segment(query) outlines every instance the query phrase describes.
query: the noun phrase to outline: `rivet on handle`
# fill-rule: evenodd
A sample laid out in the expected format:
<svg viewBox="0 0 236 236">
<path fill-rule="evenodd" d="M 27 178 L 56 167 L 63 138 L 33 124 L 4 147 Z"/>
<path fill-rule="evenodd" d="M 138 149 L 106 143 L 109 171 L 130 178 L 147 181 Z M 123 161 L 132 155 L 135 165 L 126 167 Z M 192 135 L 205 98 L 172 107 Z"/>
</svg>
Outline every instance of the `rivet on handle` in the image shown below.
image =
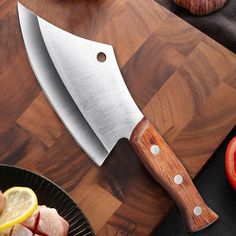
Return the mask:
<svg viewBox="0 0 236 236">
<path fill-rule="evenodd" d="M 160 150 L 159 146 L 155 145 L 153 145 L 152 144 L 151 149 L 152 154 L 156 155 L 159 154 Z"/>
<path fill-rule="evenodd" d="M 196 216 L 200 216 L 202 213 L 202 208 L 198 206 L 197 205 L 194 209 L 194 213 Z"/>
<path fill-rule="evenodd" d="M 178 185 L 182 184 L 183 181 L 183 177 L 180 175 L 176 175 L 174 178 L 174 182 Z"/>
</svg>

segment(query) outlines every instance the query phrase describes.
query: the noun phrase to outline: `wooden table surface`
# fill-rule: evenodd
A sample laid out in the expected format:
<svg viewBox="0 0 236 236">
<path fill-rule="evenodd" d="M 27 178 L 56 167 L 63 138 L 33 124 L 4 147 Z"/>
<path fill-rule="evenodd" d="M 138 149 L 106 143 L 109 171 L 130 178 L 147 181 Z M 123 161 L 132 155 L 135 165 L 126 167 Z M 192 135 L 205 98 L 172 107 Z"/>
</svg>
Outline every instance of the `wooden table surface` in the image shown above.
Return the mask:
<svg viewBox="0 0 236 236">
<path fill-rule="evenodd" d="M 236 56 L 226 49 L 151 0 L 27 0 L 20 0 L 23 4 L 45 19 L 63 29 L 86 38 L 112 44 L 116 52 L 117 57 L 125 82 L 138 105 L 161 133 L 182 162 L 192 177 L 200 171 L 224 138 L 236 123 Z M 49 104 L 37 82 L 28 61 L 19 27 L 15 0 L 0 0 L 0 163 L 12 164 L 30 169 L 51 179 L 68 191 L 87 216 L 97 235 L 149 235 L 168 213 L 173 204 L 161 187 L 154 182 L 126 141 L 122 140 L 118 143 L 105 163 L 101 168 L 95 166 L 67 131 Z"/>
</svg>

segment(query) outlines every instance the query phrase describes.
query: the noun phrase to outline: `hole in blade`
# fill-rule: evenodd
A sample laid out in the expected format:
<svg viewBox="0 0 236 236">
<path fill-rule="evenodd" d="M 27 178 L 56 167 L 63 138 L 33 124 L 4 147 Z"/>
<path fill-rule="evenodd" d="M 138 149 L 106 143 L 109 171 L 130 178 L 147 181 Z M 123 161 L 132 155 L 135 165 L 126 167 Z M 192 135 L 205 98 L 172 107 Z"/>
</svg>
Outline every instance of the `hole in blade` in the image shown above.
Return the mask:
<svg viewBox="0 0 236 236">
<path fill-rule="evenodd" d="M 97 55 L 97 60 L 100 62 L 105 62 L 106 60 L 106 54 L 102 52 L 99 52 Z"/>
</svg>

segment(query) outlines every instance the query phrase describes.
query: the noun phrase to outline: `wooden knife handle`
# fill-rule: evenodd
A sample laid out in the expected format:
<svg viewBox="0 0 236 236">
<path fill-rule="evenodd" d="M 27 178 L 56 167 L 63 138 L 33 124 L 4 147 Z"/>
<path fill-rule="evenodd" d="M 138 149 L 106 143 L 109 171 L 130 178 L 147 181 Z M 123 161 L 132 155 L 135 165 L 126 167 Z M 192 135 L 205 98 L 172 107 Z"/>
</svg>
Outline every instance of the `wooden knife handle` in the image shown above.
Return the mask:
<svg viewBox="0 0 236 236">
<path fill-rule="evenodd" d="M 190 177 L 185 169 L 176 156 L 155 128 L 150 123 L 145 117 L 136 127 L 131 135 L 130 142 L 144 164 L 156 181 L 160 183 L 165 188 L 176 203 L 182 214 L 187 228 L 191 232 L 198 231 L 208 226 L 218 219 L 218 215 L 209 208 L 203 200 L 193 183 Z"/>
</svg>

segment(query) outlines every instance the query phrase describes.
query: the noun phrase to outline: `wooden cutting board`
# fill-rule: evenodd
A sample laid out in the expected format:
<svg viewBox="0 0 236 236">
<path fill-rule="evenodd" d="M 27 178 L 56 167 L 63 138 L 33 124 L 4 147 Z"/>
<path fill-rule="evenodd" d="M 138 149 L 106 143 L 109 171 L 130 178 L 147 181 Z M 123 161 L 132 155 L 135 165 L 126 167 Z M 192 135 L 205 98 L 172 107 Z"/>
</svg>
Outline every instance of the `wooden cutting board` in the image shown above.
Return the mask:
<svg viewBox="0 0 236 236">
<path fill-rule="evenodd" d="M 20 0 L 24 5 L 55 25 L 77 35 L 113 45 L 126 83 L 138 105 L 161 133 L 182 162 L 193 178 L 200 171 L 236 122 L 236 56 L 214 41 L 151 0 L 50 0 Z M 67 190 L 84 211 L 91 223 L 97 235 L 149 235 L 168 213 L 173 204 L 161 187 L 154 182 L 126 141 L 121 139 L 102 168 L 97 168 L 76 143 L 62 124 L 45 97 L 36 80 L 27 58 L 20 31 L 15 0 L 0 0 L 0 162 L 21 166 L 43 174 Z"/>
</svg>

